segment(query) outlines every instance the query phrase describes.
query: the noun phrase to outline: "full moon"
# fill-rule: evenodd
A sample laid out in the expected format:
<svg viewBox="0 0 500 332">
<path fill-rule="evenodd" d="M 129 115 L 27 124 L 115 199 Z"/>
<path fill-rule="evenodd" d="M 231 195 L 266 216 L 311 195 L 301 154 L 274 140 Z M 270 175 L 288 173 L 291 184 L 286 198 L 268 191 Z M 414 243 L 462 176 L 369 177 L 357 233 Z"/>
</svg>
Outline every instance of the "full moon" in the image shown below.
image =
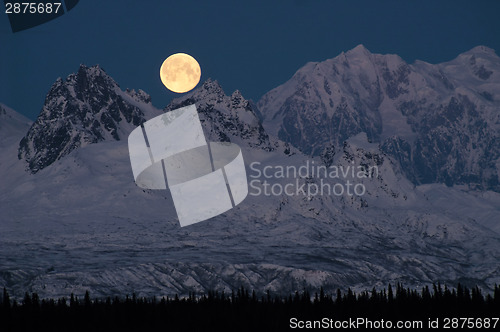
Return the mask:
<svg viewBox="0 0 500 332">
<path fill-rule="evenodd" d="M 184 93 L 191 90 L 199 83 L 201 75 L 201 69 L 197 61 L 190 55 L 183 53 L 177 53 L 168 57 L 163 63 L 160 69 L 160 77 L 163 84 L 170 90 L 177 93 Z"/>
</svg>

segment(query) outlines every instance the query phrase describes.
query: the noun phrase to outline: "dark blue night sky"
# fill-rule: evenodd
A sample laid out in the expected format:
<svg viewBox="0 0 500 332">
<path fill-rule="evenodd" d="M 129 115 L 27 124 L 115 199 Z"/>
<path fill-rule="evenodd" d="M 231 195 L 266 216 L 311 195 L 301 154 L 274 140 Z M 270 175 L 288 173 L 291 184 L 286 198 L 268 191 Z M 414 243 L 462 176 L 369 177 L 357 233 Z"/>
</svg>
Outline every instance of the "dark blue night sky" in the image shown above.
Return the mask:
<svg viewBox="0 0 500 332">
<path fill-rule="evenodd" d="M 164 1 L 142 0 L 102 1 L 82 0 L 73 10 L 50 22 L 22 32 L 12 33 L 4 9 L 0 15 L 0 102 L 34 119 L 41 109 L 46 94 L 56 79 L 77 71 L 80 63 L 91 65 L 100 64 L 123 88 L 143 89 L 151 95 L 155 106 L 164 108 L 175 95 L 166 90 L 159 79 L 159 67 L 166 57 L 175 52 L 189 53 L 199 61 L 202 69 L 202 81 L 210 77 L 219 81 L 228 94 L 238 88 L 245 97 L 256 101 L 266 92 L 287 80 L 306 62 L 331 58 L 362 43 L 373 53 L 396 53 L 409 63 L 417 59 L 433 63 L 447 61 L 477 45 L 486 45 L 500 52 L 500 1 L 340 1 L 336 0 L 242 1 Z"/>
</svg>

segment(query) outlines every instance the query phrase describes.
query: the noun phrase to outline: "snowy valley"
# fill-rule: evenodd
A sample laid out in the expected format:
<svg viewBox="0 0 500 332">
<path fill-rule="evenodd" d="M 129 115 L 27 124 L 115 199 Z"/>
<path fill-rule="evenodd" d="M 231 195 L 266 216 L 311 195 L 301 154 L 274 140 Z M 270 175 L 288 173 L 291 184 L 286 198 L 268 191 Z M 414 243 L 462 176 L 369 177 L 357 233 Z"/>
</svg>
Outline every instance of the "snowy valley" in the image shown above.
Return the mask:
<svg viewBox="0 0 500 332">
<path fill-rule="evenodd" d="M 13 297 L 22 297 L 26 291 L 36 292 L 42 297 L 59 297 L 90 292 L 93 297 L 122 295 L 157 296 L 232 289 L 242 286 L 261 292 L 287 294 L 304 289 L 334 291 L 338 288 L 363 290 L 398 282 L 413 288 L 433 283 L 478 285 L 488 292 L 500 279 L 500 58 L 490 49 L 480 46 L 462 54 L 450 62 L 434 65 L 419 61 L 409 65 L 396 55 L 371 54 L 363 45 L 324 62 L 306 64 L 291 79 L 263 96 L 257 104 L 245 99 L 238 90 L 227 96 L 217 81 L 207 80 L 193 91 L 173 100 L 163 111 L 153 106 L 150 96 L 142 90 L 123 90 L 100 66 L 80 66 L 78 72 L 55 82 L 35 123 L 0 103 L 0 287 L 6 287 Z M 256 195 L 254 190 L 238 207 L 207 221 L 181 228 L 168 190 L 144 190 L 134 184 L 128 152 L 127 136 L 135 127 L 161 113 L 195 103 L 207 140 L 234 142 L 242 148 L 249 181 L 264 180 L 254 168 L 287 166 L 322 165 L 326 167 L 376 166 L 377 172 L 369 177 L 326 178 L 315 176 L 273 177 L 265 180 L 282 187 L 288 183 L 309 184 L 361 183 L 365 189 L 363 195 L 334 194 Z"/>
</svg>

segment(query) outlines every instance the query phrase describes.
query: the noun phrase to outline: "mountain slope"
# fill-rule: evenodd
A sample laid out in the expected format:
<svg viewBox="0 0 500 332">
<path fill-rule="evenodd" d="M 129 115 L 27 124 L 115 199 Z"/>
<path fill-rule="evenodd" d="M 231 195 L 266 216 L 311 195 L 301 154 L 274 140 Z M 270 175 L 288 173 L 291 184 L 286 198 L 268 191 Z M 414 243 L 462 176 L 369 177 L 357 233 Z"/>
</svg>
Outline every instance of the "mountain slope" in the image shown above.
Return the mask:
<svg viewBox="0 0 500 332">
<path fill-rule="evenodd" d="M 243 98 L 240 92 L 236 90 L 231 96 L 227 96 L 218 82 L 209 79 L 203 83 L 201 87 L 191 92 L 180 98 L 175 99 L 165 108 L 165 112 L 192 104 L 196 104 L 200 120 L 205 131 L 207 140 L 218 142 L 230 142 L 254 148 L 258 148 L 267 151 L 271 151 L 277 146 L 278 142 L 273 142 L 264 129 L 258 118 L 256 111 L 251 103 Z"/>
<path fill-rule="evenodd" d="M 13 140 L 20 140 L 26 132 L 31 125 L 32 121 L 3 104 L 0 103 L 0 144 L 5 145 L 11 145 Z"/>
<path fill-rule="evenodd" d="M 289 81 L 265 94 L 258 103 L 266 130 L 298 148 L 306 154 L 320 156 L 333 149 L 338 149 L 346 139 L 362 132 L 366 133 L 370 141 L 381 144 L 384 150 L 400 161 L 407 177 L 417 184 L 425 183 L 466 184 L 474 187 L 500 191 L 500 120 L 498 110 L 500 106 L 500 58 L 489 48 L 480 46 L 462 54 L 450 62 L 434 65 L 419 61 L 409 65 L 396 55 L 371 54 L 363 45 L 359 46 L 334 58 L 318 63 L 309 63 L 295 73 Z"/>
<path fill-rule="evenodd" d="M 114 80 L 99 66 L 89 67 L 81 65 L 77 73 L 68 76 L 66 80 L 58 79 L 50 89 L 41 112 L 37 119 L 20 143 L 19 150 L 19 158 L 27 162 L 27 168 L 33 173 L 37 172 L 68 154 L 76 148 L 107 140 L 120 140 L 126 138 L 129 132 L 144 121 L 145 116 L 152 116 L 148 112 L 155 112 L 149 96 L 141 90 L 137 91 L 122 91 Z"/>
<path fill-rule="evenodd" d="M 227 96 L 217 82 L 208 81 L 191 93 L 173 101 L 166 109 L 170 110 L 193 103 L 197 105 L 207 139 L 215 141 L 226 140 L 236 143 L 242 148 L 250 186 L 248 197 L 234 209 L 209 220 L 184 228 L 179 225 L 170 193 L 165 190 L 144 190 L 134 184 L 125 136 L 134 124 L 123 120 L 116 123 L 117 140 L 106 130 L 104 140 L 74 146 L 72 150 L 33 174 L 25 171 L 26 161 L 17 159 L 18 140 L 0 151 L 0 165 L 7 162 L 10 167 L 0 168 L 3 184 L 0 188 L 1 211 L 0 220 L 0 287 L 5 286 L 13 296 L 22 298 L 25 291 L 36 291 L 42 297 L 81 295 L 88 289 L 94 297 L 102 297 L 135 293 L 139 296 L 156 296 L 231 289 L 241 286 L 285 294 L 306 288 L 317 289 L 322 285 L 328 293 L 340 288 L 367 289 L 401 281 L 411 288 L 438 281 L 451 284 L 481 285 L 486 291 L 499 282 L 500 237 L 497 220 L 500 195 L 494 192 L 464 191 L 435 184 L 417 187 L 408 180 L 399 160 L 380 149 L 379 144 L 371 142 L 367 132 L 359 132 L 319 157 L 310 157 L 286 145 L 265 130 L 265 122 L 258 122 L 255 108 L 237 92 Z M 114 97 L 143 112 L 145 121 L 162 112 L 124 92 L 118 91 Z M 61 124 L 57 121 L 49 121 L 37 134 L 53 133 Z M 351 185 L 363 185 L 363 195 L 348 194 L 348 180 Z M 101 111 L 86 110 L 87 119 L 100 122 Z M 88 128 L 71 127 L 77 134 L 88 133 Z M 100 74 L 87 83 L 89 87 L 99 83 Z M 35 147 L 34 138 L 27 135 L 28 145 Z M 325 161 L 328 165 L 327 175 L 321 171 Z"/>
</svg>

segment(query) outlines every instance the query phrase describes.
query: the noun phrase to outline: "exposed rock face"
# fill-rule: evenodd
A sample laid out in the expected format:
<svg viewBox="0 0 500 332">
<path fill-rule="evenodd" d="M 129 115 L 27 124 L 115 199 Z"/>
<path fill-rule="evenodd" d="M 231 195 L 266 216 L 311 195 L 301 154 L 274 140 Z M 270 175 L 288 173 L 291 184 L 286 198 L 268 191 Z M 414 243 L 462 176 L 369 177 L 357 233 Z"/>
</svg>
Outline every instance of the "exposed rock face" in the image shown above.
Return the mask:
<svg viewBox="0 0 500 332">
<path fill-rule="evenodd" d="M 490 48 L 479 46 L 462 54 L 452 61 L 435 65 L 419 61 L 409 65 L 396 55 L 373 54 L 361 45 L 352 50 L 320 63 L 309 63 L 302 68 L 287 82 L 264 95 L 258 103 L 268 132 L 293 145 L 306 154 L 323 156 L 333 146 L 338 150 L 347 138 L 365 131 L 371 142 L 380 143 L 382 149 L 399 161 L 408 178 L 417 184 L 424 183 L 468 184 L 474 187 L 499 191 L 500 125 L 500 59 Z"/>
<path fill-rule="evenodd" d="M 27 168 L 34 174 L 77 148 L 106 140 L 120 140 L 125 138 L 132 129 L 145 121 L 145 113 L 143 109 L 147 109 L 151 104 L 151 97 L 142 91 L 121 91 L 119 85 L 98 66 L 88 67 L 81 65 L 77 73 L 69 75 L 66 80 L 58 79 L 51 88 L 46 98 L 45 103 L 39 116 L 20 143 L 18 157 L 27 161 Z"/>
</svg>

